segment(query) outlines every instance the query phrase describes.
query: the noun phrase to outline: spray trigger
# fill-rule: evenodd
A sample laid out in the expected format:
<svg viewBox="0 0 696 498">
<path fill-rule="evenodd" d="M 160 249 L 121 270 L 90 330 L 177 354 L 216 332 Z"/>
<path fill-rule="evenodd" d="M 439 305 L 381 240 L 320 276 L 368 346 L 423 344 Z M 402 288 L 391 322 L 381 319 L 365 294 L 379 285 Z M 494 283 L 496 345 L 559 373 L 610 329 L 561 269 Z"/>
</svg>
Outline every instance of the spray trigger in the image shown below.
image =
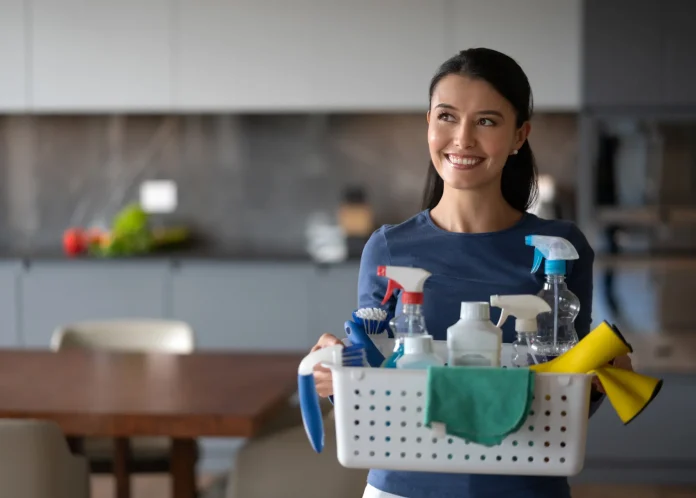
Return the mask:
<svg viewBox="0 0 696 498">
<path fill-rule="evenodd" d="M 543 260 L 544 256 L 541 251 L 537 248 L 535 248 L 534 255 L 534 260 L 533 267 L 531 271 L 531 273 L 535 273 L 540 267 Z"/>
<path fill-rule="evenodd" d="M 389 279 L 388 284 L 385 296 L 381 304 L 384 305 L 390 300 L 393 294 L 394 290 L 401 289 L 403 289 L 403 286 L 393 280 Z"/>
</svg>

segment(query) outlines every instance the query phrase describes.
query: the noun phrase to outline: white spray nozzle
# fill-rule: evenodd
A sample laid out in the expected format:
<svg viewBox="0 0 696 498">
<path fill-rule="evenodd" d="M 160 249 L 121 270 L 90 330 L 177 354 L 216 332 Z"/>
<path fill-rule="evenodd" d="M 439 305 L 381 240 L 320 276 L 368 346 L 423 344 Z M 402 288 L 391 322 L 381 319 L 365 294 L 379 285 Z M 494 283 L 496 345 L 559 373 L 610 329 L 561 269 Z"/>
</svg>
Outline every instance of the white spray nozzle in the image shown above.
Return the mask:
<svg viewBox="0 0 696 498">
<path fill-rule="evenodd" d="M 404 294 L 401 301 L 405 304 L 422 304 L 423 300 L 423 288 L 425 281 L 432 275 L 428 271 L 418 268 L 395 266 L 379 266 L 377 270 L 377 275 L 388 278 L 389 282 L 385 296 L 382 305 L 386 304 L 392 296 L 394 289 L 404 289 Z"/>
<path fill-rule="evenodd" d="M 546 274 L 557 274 L 561 275 L 565 274 L 565 261 L 579 259 L 579 256 L 574 246 L 567 240 L 561 237 L 537 235 L 529 235 L 525 237 L 526 245 L 535 247 L 535 253 L 532 273 L 535 273 L 540 267 L 543 259 L 546 258 Z"/>
<path fill-rule="evenodd" d="M 539 297 L 534 295 L 493 295 L 490 299 L 491 306 L 501 308 L 501 314 L 497 325 L 500 329 L 505 322 L 508 316 L 512 316 L 516 317 L 515 328 L 516 332 L 537 332 L 537 315 L 544 312 L 550 312 L 551 309 L 548 303 Z"/>
</svg>

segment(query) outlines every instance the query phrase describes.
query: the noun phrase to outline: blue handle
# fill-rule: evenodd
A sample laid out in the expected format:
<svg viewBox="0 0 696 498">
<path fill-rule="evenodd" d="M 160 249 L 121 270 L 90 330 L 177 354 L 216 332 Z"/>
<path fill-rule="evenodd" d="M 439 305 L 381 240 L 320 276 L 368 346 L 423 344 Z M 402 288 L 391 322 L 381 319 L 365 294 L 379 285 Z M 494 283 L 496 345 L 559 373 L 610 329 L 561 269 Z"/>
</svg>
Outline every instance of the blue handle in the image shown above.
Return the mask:
<svg viewBox="0 0 696 498">
<path fill-rule="evenodd" d="M 344 325 L 345 331 L 353 345 L 360 345 L 364 347 L 368 364 L 372 367 L 377 368 L 381 366 L 385 359 L 384 355 L 379 350 L 361 326 L 352 321 L 346 321 Z"/>
<path fill-rule="evenodd" d="M 322 415 L 313 375 L 298 375 L 298 392 L 302 417 L 306 433 L 313 448 L 317 453 L 321 453 L 324 446 L 324 431 Z"/>
</svg>

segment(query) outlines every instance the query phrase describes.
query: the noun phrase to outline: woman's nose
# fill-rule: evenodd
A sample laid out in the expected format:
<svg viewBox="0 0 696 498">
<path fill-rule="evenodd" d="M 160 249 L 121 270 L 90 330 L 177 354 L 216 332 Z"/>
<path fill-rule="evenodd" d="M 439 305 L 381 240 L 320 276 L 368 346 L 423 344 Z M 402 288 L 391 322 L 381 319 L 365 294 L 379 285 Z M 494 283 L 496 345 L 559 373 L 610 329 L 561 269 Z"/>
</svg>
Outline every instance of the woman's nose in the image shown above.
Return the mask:
<svg viewBox="0 0 696 498">
<path fill-rule="evenodd" d="M 476 143 L 475 131 L 475 127 L 466 122 L 462 122 L 455 132 L 454 142 L 457 146 L 465 149 L 474 147 Z"/>
</svg>

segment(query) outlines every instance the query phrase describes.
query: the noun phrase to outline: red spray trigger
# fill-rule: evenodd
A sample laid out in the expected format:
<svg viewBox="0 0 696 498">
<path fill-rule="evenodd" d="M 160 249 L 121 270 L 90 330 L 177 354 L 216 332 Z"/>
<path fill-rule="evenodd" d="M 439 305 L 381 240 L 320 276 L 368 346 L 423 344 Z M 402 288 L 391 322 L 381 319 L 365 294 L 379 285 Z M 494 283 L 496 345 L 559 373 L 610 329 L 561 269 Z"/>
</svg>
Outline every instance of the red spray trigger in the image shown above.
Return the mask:
<svg viewBox="0 0 696 498">
<path fill-rule="evenodd" d="M 385 296 L 381 304 L 384 305 L 390 300 L 393 294 L 394 290 L 399 289 L 404 289 L 401 285 L 394 281 L 390 279 L 388 282 L 388 284 Z"/>
</svg>

